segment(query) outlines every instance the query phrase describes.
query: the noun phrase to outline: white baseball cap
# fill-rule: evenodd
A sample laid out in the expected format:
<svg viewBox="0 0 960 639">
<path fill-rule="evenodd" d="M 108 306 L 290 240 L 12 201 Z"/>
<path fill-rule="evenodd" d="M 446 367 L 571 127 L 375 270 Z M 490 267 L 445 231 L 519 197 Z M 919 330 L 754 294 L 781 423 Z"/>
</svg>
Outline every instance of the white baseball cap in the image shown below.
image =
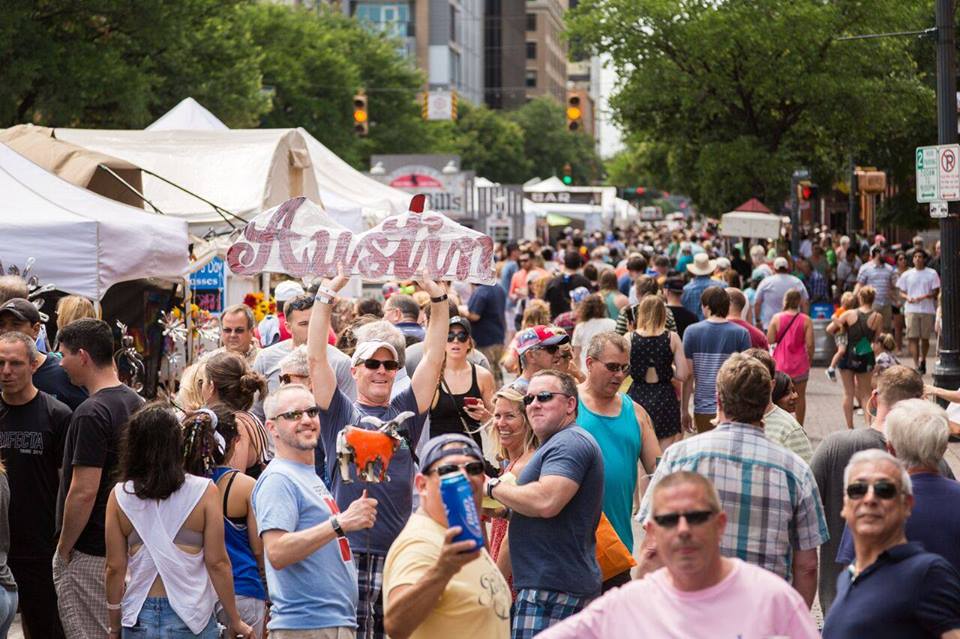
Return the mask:
<svg viewBox="0 0 960 639">
<path fill-rule="evenodd" d="M 281 304 L 293 298 L 304 294 L 305 292 L 302 286 L 298 283 L 291 280 L 287 280 L 278 284 L 275 289 L 274 294 L 277 303 Z"/>
<path fill-rule="evenodd" d="M 352 359 L 352 366 L 356 366 L 365 360 L 373 356 L 379 349 L 384 348 L 390 351 L 393 357 L 397 359 L 398 355 L 396 350 L 393 345 L 385 341 L 373 340 L 359 343 L 354 352 Z"/>
<path fill-rule="evenodd" d="M 784 257 L 780 256 L 775 259 L 773 264 L 776 271 L 785 270 L 789 269 L 789 264 L 788 260 Z"/>
</svg>

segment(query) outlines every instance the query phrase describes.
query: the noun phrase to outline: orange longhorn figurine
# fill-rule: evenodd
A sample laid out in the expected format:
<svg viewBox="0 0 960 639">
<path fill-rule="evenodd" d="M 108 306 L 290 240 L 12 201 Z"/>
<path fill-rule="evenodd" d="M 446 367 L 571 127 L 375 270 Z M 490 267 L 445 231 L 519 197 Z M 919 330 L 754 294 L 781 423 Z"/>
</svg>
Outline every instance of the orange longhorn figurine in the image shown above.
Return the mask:
<svg viewBox="0 0 960 639">
<path fill-rule="evenodd" d="M 407 411 L 386 422 L 372 416 L 365 417 L 360 420 L 360 424 L 369 424 L 375 428 L 370 429 L 359 426 L 347 426 L 339 434 L 337 440 L 337 456 L 343 483 L 352 483 L 353 479 L 350 473 L 350 463 L 355 466 L 357 479 L 364 482 L 378 483 L 390 479 L 386 475 L 391 458 L 403 441 L 397 430 L 400 425 L 415 414 Z"/>
</svg>

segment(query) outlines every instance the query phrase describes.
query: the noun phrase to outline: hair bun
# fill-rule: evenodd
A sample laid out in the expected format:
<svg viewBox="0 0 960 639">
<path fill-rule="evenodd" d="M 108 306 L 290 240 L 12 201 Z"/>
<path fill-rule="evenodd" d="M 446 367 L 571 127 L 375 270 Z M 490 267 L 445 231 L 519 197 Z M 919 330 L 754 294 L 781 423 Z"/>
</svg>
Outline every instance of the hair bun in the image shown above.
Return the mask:
<svg viewBox="0 0 960 639">
<path fill-rule="evenodd" d="M 266 391 L 267 384 L 265 378 L 259 373 L 252 371 L 247 371 L 240 377 L 240 387 L 243 392 L 251 394 L 259 392 L 263 395 Z"/>
</svg>

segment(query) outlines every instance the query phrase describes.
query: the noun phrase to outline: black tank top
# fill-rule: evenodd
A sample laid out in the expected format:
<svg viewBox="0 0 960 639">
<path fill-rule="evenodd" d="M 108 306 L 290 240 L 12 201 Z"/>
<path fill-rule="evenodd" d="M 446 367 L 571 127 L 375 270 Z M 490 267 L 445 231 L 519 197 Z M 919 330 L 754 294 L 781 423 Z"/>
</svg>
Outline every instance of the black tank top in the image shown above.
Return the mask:
<svg viewBox="0 0 960 639">
<path fill-rule="evenodd" d="M 442 376 L 439 384 L 437 401 L 430 410 L 430 436 L 434 437 L 443 434 L 469 434 L 478 444 L 482 446 L 479 430 L 480 424 L 471 418 L 464 409 L 463 401 L 465 397 L 482 398 L 477 376 L 476 364 L 470 363 L 472 379 L 470 388 L 466 392 L 461 394 L 449 393 L 447 385 Z M 466 433 L 465 426 L 471 431 L 478 432 Z"/>
</svg>

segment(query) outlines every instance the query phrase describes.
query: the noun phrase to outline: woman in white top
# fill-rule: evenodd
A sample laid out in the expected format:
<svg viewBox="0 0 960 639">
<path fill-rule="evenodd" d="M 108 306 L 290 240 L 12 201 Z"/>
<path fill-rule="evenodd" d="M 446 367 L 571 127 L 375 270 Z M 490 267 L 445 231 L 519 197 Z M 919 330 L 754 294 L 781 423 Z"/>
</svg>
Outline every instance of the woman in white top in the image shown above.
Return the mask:
<svg viewBox="0 0 960 639">
<path fill-rule="evenodd" d="M 616 330 L 616 321 L 608 317 L 607 307 L 602 297 L 597 294 L 589 294 L 579 301 L 574 298 L 577 321 L 573 331 L 571 342 L 573 346 L 574 356 L 578 362 L 581 370 L 586 370 L 586 350 L 592 337 L 598 333 Z"/>
<path fill-rule="evenodd" d="M 178 636 L 214 639 L 220 636 L 213 609 L 219 598 L 229 620 L 228 636 L 251 637 L 252 629 L 240 619 L 237 611 L 230 562 L 225 548 L 223 520 L 216 486 L 208 479 L 185 474 L 182 468 L 180 424 L 171 409 L 152 403 L 138 411 L 129 420 L 119 450 L 118 476 L 121 480 L 110 494 L 106 514 L 106 593 L 110 626 L 109 637 L 134 637 L 149 639 Z"/>
</svg>

